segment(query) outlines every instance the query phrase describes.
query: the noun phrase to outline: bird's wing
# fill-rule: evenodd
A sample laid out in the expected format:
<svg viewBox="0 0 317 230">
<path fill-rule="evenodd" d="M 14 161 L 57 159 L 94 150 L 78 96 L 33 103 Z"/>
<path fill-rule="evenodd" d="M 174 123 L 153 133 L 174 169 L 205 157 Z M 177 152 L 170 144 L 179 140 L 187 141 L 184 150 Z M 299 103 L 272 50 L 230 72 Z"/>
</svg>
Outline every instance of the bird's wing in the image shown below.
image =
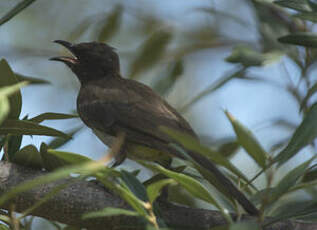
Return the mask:
<svg viewBox="0 0 317 230">
<path fill-rule="evenodd" d="M 128 139 L 131 141 L 144 144 L 148 144 L 154 139 L 159 140 L 166 143 L 172 141 L 169 137 L 163 133 L 157 128 L 160 126 L 166 126 L 186 133 L 195 136 L 194 132 L 186 121 L 171 107 L 161 98 L 155 94 L 146 87 L 141 90 L 136 89 L 135 87 L 122 89 L 122 84 L 120 89 L 115 87 L 106 89 L 102 87 L 95 87 L 94 91 L 87 89 L 94 96 L 82 103 L 78 103 L 78 110 L 80 115 L 86 124 L 92 128 L 96 128 L 102 131 L 107 132 L 124 131 Z M 110 134 L 115 136 L 115 133 Z"/>
</svg>

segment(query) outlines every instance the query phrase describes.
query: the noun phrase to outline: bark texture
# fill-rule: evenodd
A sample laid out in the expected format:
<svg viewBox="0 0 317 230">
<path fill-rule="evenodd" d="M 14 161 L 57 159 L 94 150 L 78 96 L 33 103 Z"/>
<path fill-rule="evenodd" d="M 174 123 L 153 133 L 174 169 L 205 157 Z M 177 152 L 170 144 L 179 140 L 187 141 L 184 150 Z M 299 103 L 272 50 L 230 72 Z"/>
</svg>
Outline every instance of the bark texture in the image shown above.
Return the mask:
<svg viewBox="0 0 317 230">
<path fill-rule="evenodd" d="M 81 217 L 84 213 L 99 210 L 106 207 L 129 208 L 127 204 L 120 198 L 103 187 L 93 182 L 83 181 L 75 181 L 58 193 L 52 198 L 33 211 L 32 215 L 37 216 L 67 224 L 83 227 L 90 229 L 130 229 L 134 226 L 138 229 L 142 229 L 142 221 L 134 217 L 120 216 L 96 219 L 82 220 Z M 218 211 L 191 208 L 164 202 L 160 202 L 161 209 L 163 217 L 166 223 L 176 229 L 207 229 L 219 225 L 224 224 L 225 220 Z M 23 167 L 15 164 L 4 162 L 0 162 L 0 195 L 21 183 L 34 179 L 45 174 L 45 172 Z M 15 211 L 22 212 L 37 202 L 46 195 L 53 189 L 62 184 L 72 182 L 73 179 L 69 178 L 42 185 L 26 192 L 21 193 L 1 208 L 7 209 L 13 202 L 15 205 Z M 310 224 L 289 220 L 280 222 L 264 229 L 268 230 L 317 230 L 317 224 Z M 245 216 L 244 219 L 250 219 L 250 216 Z"/>
</svg>

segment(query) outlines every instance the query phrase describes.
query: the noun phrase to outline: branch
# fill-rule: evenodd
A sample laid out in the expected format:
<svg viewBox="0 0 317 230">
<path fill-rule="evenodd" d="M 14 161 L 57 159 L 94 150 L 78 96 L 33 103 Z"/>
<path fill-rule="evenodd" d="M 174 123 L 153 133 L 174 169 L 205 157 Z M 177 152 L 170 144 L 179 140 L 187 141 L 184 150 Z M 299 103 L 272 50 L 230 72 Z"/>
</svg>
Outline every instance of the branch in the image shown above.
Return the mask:
<svg viewBox="0 0 317 230">
<path fill-rule="evenodd" d="M 96 183 L 84 181 L 76 181 L 56 194 L 55 196 L 33 211 L 32 215 L 67 224 L 76 226 L 85 227 L 89 229 L 124 229 L 139 226 L 143 224 L 137 217 L 118 216 L 96 219 L 82 220 L 81 216 L 85 213 L 102 209 L 106 207 L 129 208 L 127 204 L 120 198 Z M 208 229 L 215 226 L 225 224 L 225 220 L 218 211 L 207 210 L 190 208 L 164 202 L 160 202 L 161 211 L 165 222 L 170 226 L 179 229 L 189 228 L 196 229 Z M 46 172 L 23 167 L 15 164 L 4 162 L 0 162 L 0 195 L 13 188 L 19 184 L 45 174 Z M 11 203 L 15 203 L 15 211 L 22 212 L 37 202 L 56 187 L 62 184 L 72 182 L 73 178 L 68 178 L 43 185 L 21 194 L 20 194 L 1 208 L 8 209 Z M 317 229 L 317 224 L 310 224 L 293 221 L 283 221 L 265 229 L 268 230 L 290 230 L 294 229 L 309 230 Z M 246 216 L 245 219 L 249 219 L 253 217 Z"/>
</svg>

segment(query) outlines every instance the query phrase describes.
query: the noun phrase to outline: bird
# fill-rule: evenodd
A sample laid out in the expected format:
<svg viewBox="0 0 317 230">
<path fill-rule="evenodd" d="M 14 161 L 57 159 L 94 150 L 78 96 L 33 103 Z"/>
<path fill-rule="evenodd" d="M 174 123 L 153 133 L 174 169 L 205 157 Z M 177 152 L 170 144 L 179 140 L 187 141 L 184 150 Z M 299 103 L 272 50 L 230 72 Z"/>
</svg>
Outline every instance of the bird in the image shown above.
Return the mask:
<svg viewBox="0 0 317 230">
<path fill-rule="evenodd" d="M 174 140 L 159 129 L 160 125 L 183 133 L 199 140 L 197 135 L 187 121 L 170 105 L 163 98 L 153 91 L 150 87 L 135 80 L 123 78 L 120 72 L 120 64 L 119 57 L 114 48 L 104 43 L 92 41 L 75 44 L 62 40 L 55 40 L 54 42 L 66 48 L 73 56 L 62 56 L 50 58 L 50 60 L 62 62 L 76 75 L 80 83 L 80 88 L 77 99 L 77 111 L 84 124 L 93 130 L 97 137 L 109 147 L 120 134 L 124 133 L 124 143 L 119 154 L 117 154 L 115 165 L 121 164 L 125 158 L 136 154 L 139 158 L 151 161 L 168 160 L 172 156 L 183 158 L 181 153 L 170 145 Z M 219 170 L 213 162 L 198 153 L 188 151 L 188 155 L 197 163 L 210 172 L 232 197 L 236 199 L 246 211 L 251 215 L 259 215 L 259 211 L 245 195 Z"/>
</svg>

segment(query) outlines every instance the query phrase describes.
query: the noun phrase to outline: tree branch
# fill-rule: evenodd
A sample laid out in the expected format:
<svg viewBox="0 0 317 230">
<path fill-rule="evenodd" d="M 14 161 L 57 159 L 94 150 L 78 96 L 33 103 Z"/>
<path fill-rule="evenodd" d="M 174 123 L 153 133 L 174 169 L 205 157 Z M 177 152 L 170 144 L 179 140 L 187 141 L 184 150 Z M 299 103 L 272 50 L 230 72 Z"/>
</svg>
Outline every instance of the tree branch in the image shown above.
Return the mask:
<svg viewBox="0 0 317 230">
<path fill-rule="evenodd" d="M 26 192 L 20 194 L 1 208 L 7 209 L 13 202 L 15 205 L 15 211 L 22 212 L 37 202 L 55 188 L 61 184 L 73 182 L 70 185 L 63 189 L 52 198 L 36 209 L 32 211 L 32 215 L 37 216 L 67 224 L 76 226 L 85 227 L 89 229 L 124 229 L 136 226 L 140 229 L 142 224 L 141 220 L 135 217 L 119 216 L 86 220 L 82 220 L 81 216 L 85 213 L 102 209 L 106 207 L 129 208 L 124 201 L 101 186 L 93 182 L 81 181 L 74 181 L 70 178 L 43 185 Z M 170 226 L 181 229 L 187 228 L 188 229 L 207 229 L 219 225 L 224 224 L 225 220 L 218 211 L 207 210 L 190 208 L 164 202 L 160 202 L 161 211 L 165 222 Z M 44 172 L 23 167 L 15 164 L 4 162 L 0 162 L 0 195 L 13 188 L 19 184 L 45 174 Z M 295 230 L 299 229 L 304 230 L 310 230 L 317 229 L 317 224 L 310 224 L 293 221 L 283 221 L 265 229 L 268 230 Z M 251 219 L 247 215 L 244 219 Z"/>
</svg>

